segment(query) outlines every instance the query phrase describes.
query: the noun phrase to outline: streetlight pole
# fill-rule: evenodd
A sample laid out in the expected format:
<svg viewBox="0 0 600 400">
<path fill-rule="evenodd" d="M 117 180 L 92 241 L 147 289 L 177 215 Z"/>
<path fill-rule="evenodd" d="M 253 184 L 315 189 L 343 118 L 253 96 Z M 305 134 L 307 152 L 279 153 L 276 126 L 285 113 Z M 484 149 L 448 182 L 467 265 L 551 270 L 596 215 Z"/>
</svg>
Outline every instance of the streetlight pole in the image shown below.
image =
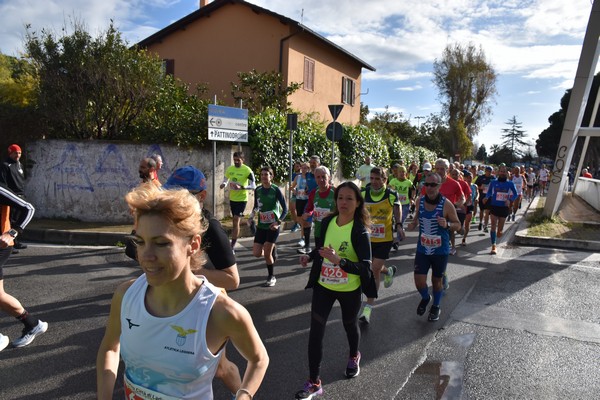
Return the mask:
<svg viewBox="0 0 600 400">
<path fill-rule="evenodd" d="M 422 116 L 416 116 L 415 119 L 417 119 L 417 129 L 420 130 L 420 119 L 426 118 Z"/>
</svg>

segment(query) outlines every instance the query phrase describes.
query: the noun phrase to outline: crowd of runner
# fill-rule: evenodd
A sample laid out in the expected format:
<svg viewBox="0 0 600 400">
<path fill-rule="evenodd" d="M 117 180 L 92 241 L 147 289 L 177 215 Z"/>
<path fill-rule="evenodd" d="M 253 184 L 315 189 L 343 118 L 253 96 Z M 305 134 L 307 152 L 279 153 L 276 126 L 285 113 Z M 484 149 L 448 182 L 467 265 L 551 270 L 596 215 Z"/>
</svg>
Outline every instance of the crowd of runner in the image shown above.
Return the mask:
<svg viewBox="0 0 600 400">
<path fill-rule="evenodd" d="M 466 165 L 441 159 L 409 164 L 395 163 L 389 168 L 373 165 L 369 156 L 355 173 L 359 184 L 347 180 L 334 187 L 331 173 L 317 155 L 295 163 L 287 201 L 270 166 L 261 168 L 258 183 L 251 168 L 244 164 L 244 154 L 236 151 L 219 188 L 228 190 L 233 226 L 230 239 L 218 220 L 202 207 L 208 191 L 204 173 L 191 165 L 176 169 L 163 185 L 158 174 L 163 162 L 159 154 L 141 159 L 139 170 L 141 185 L 125 196 L 134 220 L 126 254 L 138 262 L 143 273 L 138 278 L 122 284 L 114 294 L 108 324 L 97 357 L 98 399 L 112 399 L 120 359 L 124 362 L 124 389 L 129 399 L 212 399 L 212 379 L 220 378 L 236 400 L 252 399 L 260 386 L 269 363 L 269 356 L 246 308 L 227 297 L 226 290 L 235 290 L 240 282 L 235 252 L 244 217 L 254 237 L 252 255 L 265 260 L 266 272 L 265 288 L 276 286 L 277 241 L 290 211 L 291 231 L 297 232 L 299 263 L 309 270 L 306 287 L 312 290 L 308 351 L 309 377 L 294 398 L 307 400 L 324 393 L 320 373 L 326 322 L 335 302 L 339 302 L 349 348 L 345 376 L 352 379 L 360 374 L 360 323 L 370 324 L 379 289 L 392 286 L 398 267 L 388 263 L 390 256 L 406 238 L 405 230 L 419 232 L 413 265 L 415 289 L 419 296 L 415 313 L 433 323 L 441 318 L 443 293 L 450 287 L 446 273 L 449 258 L 458 253 L 457 236 L 461 236 L 460 246 L 467 246 L 472 227 L 490 234 L 490 255 L 495 255 L 507 221 L 513 221 L 523 202 L 547 194 L 550 172 L 543 166 L 537 170 L 521 167 Z M 9 186 L 24 181 L 18 162 L 22 149 L 12 144 L 0 178 L 0 198 L 2 233 L 0 240 L 0 307 L 24 325 L 22 336 L 13 341 L 13 347 L 24 347 L 48 329 L 48 323 L 31 316 L 16 299 L 4 291 L 2 266 L 16 249 L 17 239 L 33 216 L 35 208 Z M 224 345 L 230 341 L 246 361 L 242 376 L 237 365 L 227 359 Z M 10 343 L 8 338 L 0 334 L 0 351 Z M 202 264 L 205 255 L 210 265 Z M 431 283 L 426 282 L 431 269 Z"/>
</svg>

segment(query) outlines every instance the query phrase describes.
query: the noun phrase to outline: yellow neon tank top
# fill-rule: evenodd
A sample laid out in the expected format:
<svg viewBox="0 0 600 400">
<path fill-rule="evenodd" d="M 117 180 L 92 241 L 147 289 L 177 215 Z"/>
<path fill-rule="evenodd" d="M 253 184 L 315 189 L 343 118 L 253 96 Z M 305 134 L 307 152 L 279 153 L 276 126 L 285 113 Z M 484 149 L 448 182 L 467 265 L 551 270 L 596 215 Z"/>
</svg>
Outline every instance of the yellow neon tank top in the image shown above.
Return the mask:
<svg viewBox="0 0 600 400">
<path fill-rule="evenodd" d="M 326 247 L 331 246 L 339 256 L 353 262 L 357 262 L 358 258 L 351 241 L 351 234 L 354 222 L 354 220 L 342 226 L 337 226 L 337 216 L 331 220 L 325 233 L 324 246 Z M 361 284 L 359 275 L 348 273 L 344 271 L 338 266 L 333 265 L 330 261 L 324 259 L 319 278 L 319 284 L 328 289 L 341 292 L 348 292 L 356 290 Z"/>
</svg>

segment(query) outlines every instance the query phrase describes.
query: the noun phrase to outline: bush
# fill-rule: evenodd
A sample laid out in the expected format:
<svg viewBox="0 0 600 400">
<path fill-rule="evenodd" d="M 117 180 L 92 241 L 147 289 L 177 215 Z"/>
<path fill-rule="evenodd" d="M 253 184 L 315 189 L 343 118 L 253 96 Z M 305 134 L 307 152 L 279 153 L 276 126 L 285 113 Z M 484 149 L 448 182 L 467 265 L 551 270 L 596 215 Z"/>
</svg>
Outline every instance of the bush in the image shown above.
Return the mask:
<svg viewBox="0 0 600 400">
<path fill-rule="evenodd" d="M 274 109 L 268 109 L 249 118 L 249 144 L 252 151 L 252 158 L 251 167 L 256 172 L 263 166 L 269 166 L 273 169 L 275 176 L 274 180 L 278 182 L 287 181 L 289 173 L 289 145 L 290 133 L 287 127 L 287 114 Z M 325 155 L 328 147 L 330 152 L 330 143 L 325 136 L 323 124 L 310 116 L 305 116 L 304 120 L 298 120 L 298 129 L 294 135 L 292 160 L 307 160 L 313 153 L 320 156 Z"/>
<path fill-rule="evenodd" d="M 208 146 L 208 100 L 203 100 L 199 96 L 203 91 L 202 87 L 197 88 L 197 94 L 188 94 L 188 85 L 186 85 L 168 75 L 163 78 L 163 84 L 142 114 L 133 122 L 133 126 L 126 138 L 137 142 L 156 143 L 168 143 L 186 147 L 195 146 Z"/>
<path fill-rule="evenodd" d="M 437 158 L 435 152 L 423 147 L 409 145 L 398 138 L 394 138 L 388 148 L 389 153 L 392 164 L 401 161 L 407 166 L 413 161 L 415 161 L 420 165 L 425 160 L 433 161 Z"/>
<path fill-rule="evenodd" d="M 374 165 L 381 166 L 388 166 L 390 162 L 390 158 L 387 146 L 381 135 L 363 125 L 356 126 L 344 126 L 344 133 L 342 139 L 338 142 L 339 150 L 342 155 L 342 173 L 345 179 L 353 179 L 356 171 L 363 163 L 366 156 L 370 156 Z"/>
</svg>

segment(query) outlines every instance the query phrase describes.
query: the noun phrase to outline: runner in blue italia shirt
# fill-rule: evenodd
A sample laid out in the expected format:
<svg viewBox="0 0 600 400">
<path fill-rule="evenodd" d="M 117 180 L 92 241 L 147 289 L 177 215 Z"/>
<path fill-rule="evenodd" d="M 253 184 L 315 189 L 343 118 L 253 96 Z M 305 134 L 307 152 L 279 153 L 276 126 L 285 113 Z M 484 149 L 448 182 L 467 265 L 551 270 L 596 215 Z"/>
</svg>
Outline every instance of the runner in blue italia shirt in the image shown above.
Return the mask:
<svg viewBox="0 0 600 400">
<path fill-rule="evenodd" d="M 492 246 L 491 250 L 491 254 L 497 254 L 497 249 L 496 244 L 497 240 L 503 236 L 503 230 L 506 218 L 510 213 L 510 208 L 511 204 L 518 196 L 517 190 L 514 183 L 508 180 L 507 169 L 506 165 L 501 165 L 498 170 L 498 175 L 497 179 L 491 182 L 483 203 L 489 206 L 491 223 L 490 237 Z"/>
<path fill-rule="evenodd" d="M 457 231 L 461 225 L 453 203 L 440 194 L 441 176 L 436 173 L 432 173 L 427 176 L 424 184 L 425 190 L 425 195 L 421 196 L 418 203 L 414 219 L 408 226 L 408 230 L 414 230 L 419 224 L 419 236 L 414 264 L 414 276 L 415 286 L 422 298 L 417 309 L 417 314 L 422 316 L 425 312 L 428 304 L 433 300 L 428 318 L 429 322 L 439 320 L 441 299 L 443 294 L 443 277 L 445 273 L 450 252 L 450 230 Z M 430 267 L 432 271 L 432 294 L 430 295 L 427 283 L 427 277 Z"/>
</svg>

